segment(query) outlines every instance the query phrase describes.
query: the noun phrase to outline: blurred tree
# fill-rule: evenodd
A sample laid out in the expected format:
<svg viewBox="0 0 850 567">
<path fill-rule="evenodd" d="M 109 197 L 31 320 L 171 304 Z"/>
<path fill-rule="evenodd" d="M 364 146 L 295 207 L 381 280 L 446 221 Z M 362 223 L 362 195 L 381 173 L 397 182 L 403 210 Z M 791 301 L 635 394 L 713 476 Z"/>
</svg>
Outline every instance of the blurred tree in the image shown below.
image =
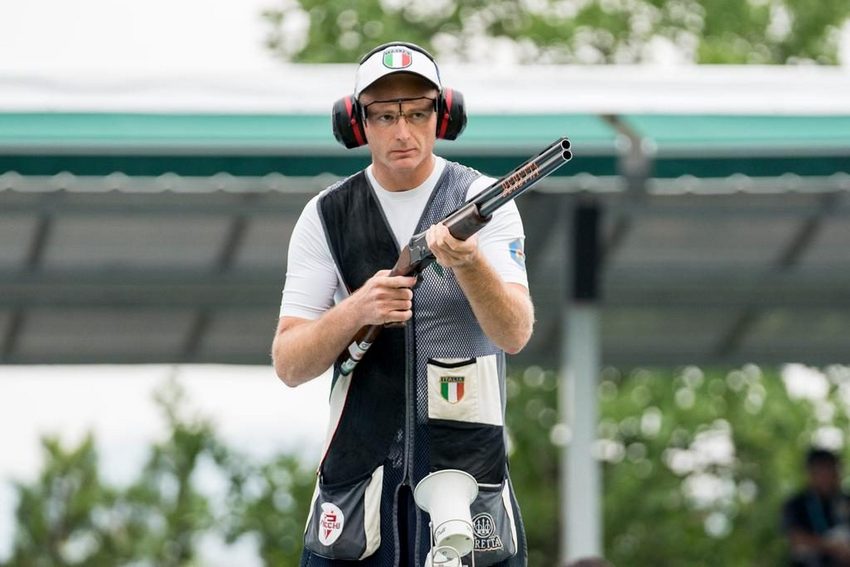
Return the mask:
<svg viewBox="0 0 850 567">
<path fill-rule="evenodd" d="M 314 476 L 301 466 L 294 457 L 282 456 L 260 465 L 220 443 L 208 419 L 187 415 L 183 391 L 172 381 L 156 397 L 167 425 L 167 440 L 154 444 L 139 477 L 126 488 L 107 486 L 101 478 L 95 440 L 90 434 L 76 447 L 66 450 L 55 436 L 43 440 L 44 466 L 33 484 L 17 483 L 16 528 L 12 554 L 6 565 L 23 567 L 146 565 L 173 567 L 198 565 L 198 541 L 206 534 L 218 534 L 229 543 L 248 533 L 257 538 L 261 555 L 268 565 L 296 565 Z M 198 490 L 198 476 L 217 475 L 231 486 L 226 496 L 217 499 Z"/>
<path fill-rule="evenodd" d="M 673 371 L 636 370 L 625 375 L 610 367 L 603 372 L 598 389 L 601 409 L 596 457 L 603 463 L 605 553 L 617 565 L 731 565 L 768 566 L 783 564 L 785 545 L 779 532 L 780 503 L 802 482 L 802 457 L 812 441 L 841 446 L 850 428 L 850 370 L 844 367 L 828 368 L 817 395 L 793 397 L 779 373 L 748 366 L 727 372 L 688 367 Z M 17 528 L 8 565 L 25 567 L 88 565 L 199 565 L 199 540 L 212 534 L 232 543 L 243 538 L 252 539 L 264 564 L 287 567 L 297 565 L 315 474 L 292 455 L 279 455 L 259 463 L 220 442 L 210 421 L 187 413 L 180 389 L 171 384 L 158 398 L 169 429 L 165 441 L 154 444 L 139 477 L 128 487 L 113 487 L 102 481 L 94 438 L 90 436 L 69 450 L 53 438 L 44 439 L 44 467 L 32 484 L 18 483 Z M 558 452 L 566 439 L 556 408 L 557 374 L 535 367 L 510 375 L 507 385 L 511 472 L 526 523 L 530 565 L 557 565 L 558 552 Z M 206 494 L 200 489 L 199 476 L 217 474 L 223 487 L 218 494 Z"/>
<path fill-rule="evenodd" d="M 850 16 L 850 1 L 837 0 L 589 0 L 572 2 L 559 0 L 436 0 L 428 3 L 391 0 L 356 0 L 344 3 L 330 3 L 318 0 L 278 0 L 276 7 L 263 12 L 270 27 L 266 39 L 267 46 L 281 59 L 305 62 L 353 62 L 368 49 L 380 43 L 403 39 L 433 50 L 440 59 L 486 62 L 496 48 L 509 51 L 519 62 L 580 63 L 635 63 L 649 60 L 656 49 L 675 49 L 684 60 L 701 63 L 778 64 L 805 62 L 836 64 L 840 31 Z"/>
<path fill-rule="evenodd" d="M 601 411 L 596 455 L 603 462 L 605 551 L 615 565 L 727 565 L 772 566 L 785 564 L 786 547 L 779 529 L 781 503 L 802 481 L 802 458 L 812 442 L 843 443 L 848 424 L 850 379 L 847 369 L 830 372 L 829 393 L 818 400 L 792 398 L 778 373 L 749 366 L 726 373 L 689 367 L 677 372 L 638 370 L 626 376 L 611 368 L 605 371 L 599 387 Z M 564 440 L 555 414 L 554 373 L 531 367 L 524 374 L 510 377 L 508 422 L 514 449 L 510 466 L 528 530 L 531 564 L 555 565 L 558 557 L 557 486 L 557 445 Z"/>
<path fill-rule="evenodd" d="M 557 424 L 559 417 L 555 408 L 557 383 L 554 372 L 545 372 L 538 367 L 529 367 L 523 374 L 510 376 L 507 384 L 508 408 L 505 422 L 509 432 L 510 474 L 522 512 L 526 532 L 529 556 L 529 565 L 557 565 L 559 546 L 559 529 L 558 482 L 559 457 L 557 449 L 550 439 L 550 432 Z"/>
<path fill-rule="evenodd" d="M 8 565 L 27 567 L 63 565 L 105 565 L 104 557 L 100 552 L 100 528 L 96 519 L 98 512 L 113 507 L 116 495 L 112 490 L 104 486 L 99 476 L 97 455 L 93 438 L 89 435 L 74 449 L 64 450 L 57 438 L 45 438 L 42 443 L 46 465 L 32 485 L 18 484 L 17 528 L 13 544 L 13 552 Z"/>
<path fill-rule="evenodd" d="M 222 518 L 220 527 L 225 534 L 228 544 L 246 535 L 256 539 L 263 564 L 271 566 L 295 566 L 299 564 L 302 548 L 304 528 L 315 482 L 315 473 L 308 471 L 298 459 L 289 455 L 280 455 L 265 464 L 252 464 L 231 453 L 219 460 L 229 472 L 230 482 L 226 503 L 227 514 Z"/>
</svg>

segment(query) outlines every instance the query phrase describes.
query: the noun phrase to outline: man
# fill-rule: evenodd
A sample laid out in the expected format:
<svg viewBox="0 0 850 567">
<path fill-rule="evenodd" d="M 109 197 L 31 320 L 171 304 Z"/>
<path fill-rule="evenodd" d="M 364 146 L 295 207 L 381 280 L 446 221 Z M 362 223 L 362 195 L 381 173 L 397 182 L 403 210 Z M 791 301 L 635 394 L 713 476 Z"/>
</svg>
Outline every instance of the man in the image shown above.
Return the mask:
<svg viewBox="0 0 850 567">
<path fill-rule="evenodd" d="M 277 375 L 290 387 L 305 383 L 335 365 L 331 397 L 331 421 L 306 530 L 302 566 L 350 565 L 346 560 L 377 567 L 424 565 L 430 546 L 429 516 L 415 506 L 411 490 L 430 472 L 454 467 L 472 474 L 479 484 L 479 494 L 471 507 L 475 536 L 475 565 L 525 566 L 525 532 L 507 472 L 504 427 L 505 397 L 505 352 L 518 353 L 530 339 L 534 318 L 525 275 L 522 224 L 513 202 L 501 208 L 478 234 L 465 241 L 456 240 L 439 221 L 494 180 L 432 154 L 437 136 L 456 137 L 465 123 L 460 94 L 443 88 L 434 58 L 418 46 L 401 42 L 383 45 L 364 55 L 357 72 L 354 95 L 335 107 L 335 133 L 340 140 L 366 139 L 372 158 L 370 167 L 326 189 L 307 204 L 292 234 L 281 312 L 272 354 Z M 436 261 L 417 278 L 387 275 L 412 235 L 424 230 Z M 356 332 L 365 325 L 387 325 L 351 375 L 340 374 L 337 357 L 347 349 Z"/>
<path fill-rule="evenodd" d="M 850 498 L 842 492 L 839 461 L 835 454 L 823 449 L 811 449 L 806 456 L 807 484 L 806 488 L 786 502 L 783 511 L 783 527 L 787 535 L 791 551 L 792 565 L 802 567 L 829 567 L 850 565 L 850 502 Z"/>
</svg>

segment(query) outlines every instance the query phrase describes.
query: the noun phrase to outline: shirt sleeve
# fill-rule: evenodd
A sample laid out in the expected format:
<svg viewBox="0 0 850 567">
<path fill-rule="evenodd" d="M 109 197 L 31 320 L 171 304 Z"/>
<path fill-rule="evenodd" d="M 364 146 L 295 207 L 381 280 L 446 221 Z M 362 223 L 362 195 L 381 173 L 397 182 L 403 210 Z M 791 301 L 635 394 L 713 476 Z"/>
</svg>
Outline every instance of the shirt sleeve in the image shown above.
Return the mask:
<svg viewBox="0 0 850 567">
<path fill-rule="evenodd" d="M 521 284 L 528 289 L 528 282 L 525 265 L 524 243 L 525 239 L 523 224 L 517 207 L 513 200 L 495 211 L 491 220 L 478 234 L 479 248 L 504 282 Z M 467 194 L 468 199 L 475 196 L 495 181 L 494 178 L 483 176 L 472 183 Z"/>
<path fill-rule="evenodd" d="M 286 276 L 282 297 L 280 316 L 290 316 L 308 319 L 317 319 L 334 304 L 336 295 L 340 293 L 341 285 L 318 213 L 319 194 L 306 205 L 293 230 L 289 245 Z"/>
</svg>

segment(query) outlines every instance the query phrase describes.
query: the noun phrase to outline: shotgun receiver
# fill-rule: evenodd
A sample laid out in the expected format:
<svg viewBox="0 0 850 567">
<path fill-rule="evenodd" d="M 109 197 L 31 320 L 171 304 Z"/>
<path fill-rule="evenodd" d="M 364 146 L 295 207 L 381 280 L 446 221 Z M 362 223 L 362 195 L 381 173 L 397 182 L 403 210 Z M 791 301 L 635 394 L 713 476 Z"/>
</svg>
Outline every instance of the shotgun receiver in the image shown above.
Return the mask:
<svg viewBox="0 0 850 567">
<path fill-rule="evenodd" d="M 487 224 L 496 210 L 511 201 L 563 165 L 572 158 L 569 139 L 560 138 L 538 154 L 492 184 L 476 196 L 451 213 L 441 221 L 446 226 L 453 237 L 464 241 L 477 232 Z M 418 275 L 435 259 L 427 245 L 425 231 L 413 236 L 407 246 L 402 250 L 396 263 L 390 272 L 390 276 L 409 276 Z M 377 337 L 382 327 L 378 325 L 370 325 L 360 329 L 347 349 L 339 357 L 341 375 L 349 375 Z"/>
</svg>

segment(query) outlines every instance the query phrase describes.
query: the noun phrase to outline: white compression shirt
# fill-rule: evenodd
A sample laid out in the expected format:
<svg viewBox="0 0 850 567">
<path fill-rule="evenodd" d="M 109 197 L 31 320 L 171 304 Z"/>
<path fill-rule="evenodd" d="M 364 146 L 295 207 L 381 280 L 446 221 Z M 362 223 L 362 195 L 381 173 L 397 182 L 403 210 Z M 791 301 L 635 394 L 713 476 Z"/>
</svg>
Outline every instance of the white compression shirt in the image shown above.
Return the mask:
<svg viewBox="0 0 850 567">
<path fill-rule="evenodd" d="M 346 296 L 347 292 L 334 264 L 318 212 L 318 202 L 324 191 L 308 202 L 294 228 L 290 241 L 285 285 L 283 291 L 280 315 L 314 320 Z M 495 212 L 491 221 L 477 233 L 480 250 L 504 281 L 528 286 L 524 260 L 524 233 L 521 218 L 514 202 L 510 202 Z M 373 176 L 371 165 L 367 168 L 366 173 L 399 245 L 409 242 L 430 196 L 446 166 L 446 160 L 435 155 L 435 169 L 422 185 L 407 191 L 395 192 L 384 189 Z M 467 194 L 467 200 L 494 182 L 493 178 L 482 176 L 472 183 Z"/>
</svg>

